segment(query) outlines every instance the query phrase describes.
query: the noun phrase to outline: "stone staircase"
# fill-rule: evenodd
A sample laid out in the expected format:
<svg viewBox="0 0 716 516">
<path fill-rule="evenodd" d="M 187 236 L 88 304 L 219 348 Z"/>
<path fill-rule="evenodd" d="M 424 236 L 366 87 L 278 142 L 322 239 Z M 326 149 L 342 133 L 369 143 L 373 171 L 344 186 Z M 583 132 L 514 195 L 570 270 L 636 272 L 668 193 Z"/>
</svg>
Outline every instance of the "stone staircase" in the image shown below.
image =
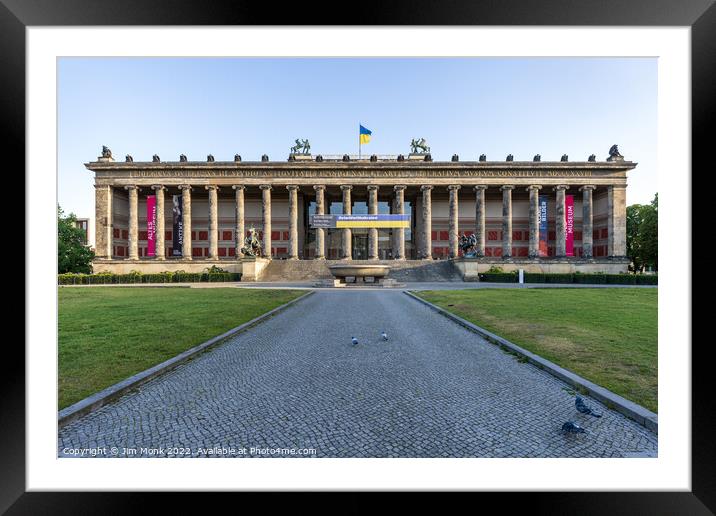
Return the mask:
<svg viewBox="0 0 716 516">
<path fill-rule="evenodd" d="M 354 260 L 349 263 L 358 264 L 374 264 L 387 265 L 391 267 L 388 277 L 401 283 L 410 282 L 462 282 L 462 276 L 452 262 L 448 260 L 382 260 L 376 261 Z M 263 271 L 258 281 L 272 282 L 318 280 L 333 278 L 328 267 L 332 265 L 344 263 L 336 260 L 273 260 Z"/>
</svg>

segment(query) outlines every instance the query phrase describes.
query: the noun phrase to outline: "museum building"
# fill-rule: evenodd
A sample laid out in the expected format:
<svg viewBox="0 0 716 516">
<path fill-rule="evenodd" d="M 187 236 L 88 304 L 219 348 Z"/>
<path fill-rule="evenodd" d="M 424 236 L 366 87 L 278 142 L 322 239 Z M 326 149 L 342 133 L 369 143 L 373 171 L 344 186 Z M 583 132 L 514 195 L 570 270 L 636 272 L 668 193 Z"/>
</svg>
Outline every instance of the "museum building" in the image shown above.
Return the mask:
<svg viewBox="0 0 716 516">
<path fill-rule="evenodd" d="M 503 161 L 488 161 L 484 154 L 476 161 L 463 161 L 455 154 L 450 162 L 433 162 L 430 154 L 356 157 L 291 154 L 286 161 L 271 161 L 265 154 L 259 162 L 244 161 L 237 154 L 232 161 L 215 161 L 211 155 L 204 161 L 189 161 L 183 154 L 178 161 L 162 161 L 156 154 L 151 161 L 136 161 L 128 154 L 124 161 L 115 161 L 107 147 L 96 161 L 84 164 L 95 175 L 95 272 L 151 272 L 174 271 L 199 272 L 214 265 L 232 272 L 243 272 L 243 280 L 260 280 L 269 264 L 283 264 L 286 281 L 292 279 L 290 263 L 312 261 L 314 271 L 333 260 L 393 264 L 402 268 L 420 266 L 435 260 L 451 260 L 466 281 L 496 265 L 506 271 L 520 269 L 530 272 L 626 272 L 626 202 L 627 172 L 638 165 L 621 157 L 615 144 L 605 160 L 570 161 L 566 155 L 559 161 L 542 161 L 538 154 L 530 161 L 514 161 L 511 155 Z M 244 256 L 245 237 L 255 228 L 262 250 L 261 257 Z M 327 227 L 314 224 L 314 216 L 336 215 L 337 220 L 350 220 L 349 227 Z M 474 235 L 469 251 L 461 247 L 461 238 Z M 391 221 L 402 215 L 400 228 Z"/>
</svg>

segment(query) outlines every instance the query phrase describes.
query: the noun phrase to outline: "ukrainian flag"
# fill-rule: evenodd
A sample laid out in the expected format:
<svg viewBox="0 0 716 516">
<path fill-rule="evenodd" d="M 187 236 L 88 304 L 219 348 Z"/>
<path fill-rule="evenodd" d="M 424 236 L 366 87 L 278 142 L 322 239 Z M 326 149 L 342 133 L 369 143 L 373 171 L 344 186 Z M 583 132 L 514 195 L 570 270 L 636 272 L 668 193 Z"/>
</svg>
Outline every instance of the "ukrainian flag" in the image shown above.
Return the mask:
<svg viewBox="0 0 716 516">
<path fill-rule="evenodd" d="M 359 140 L 361 144 L 368 143 L 370 142 L 370 140 L 372 132 L 366 128 L 361 125 L 360 124 L 359 136 Z"/>
</svg>

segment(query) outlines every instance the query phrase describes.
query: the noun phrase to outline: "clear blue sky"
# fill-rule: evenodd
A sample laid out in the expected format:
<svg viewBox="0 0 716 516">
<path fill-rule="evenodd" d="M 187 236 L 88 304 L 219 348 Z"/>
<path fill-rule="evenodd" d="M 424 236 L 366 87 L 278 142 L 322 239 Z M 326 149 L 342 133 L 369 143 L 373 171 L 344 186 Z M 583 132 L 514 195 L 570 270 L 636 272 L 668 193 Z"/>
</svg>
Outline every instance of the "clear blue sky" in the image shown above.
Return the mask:
<svg viewBox="0 0 716 516">
<path fill-rule="evenodd" d="M 475 160 L 482 152 L 491 160 L 503 160 L 509 152 L 518 160 L 530 160 L 538 152 L 544 160 L 557 160 L 566 152 L 571 160 L 584 160 L 593 152 L 599 161 L 607 158 L 609 146 L 616 143 L 624 157 L 640 164 L 629 176 L 627 204 L 648 203 L 656 192 L 657 92 L 657 62 L 655 58 L 368 58 L 350 59 L 314 58 L 64 58 L 59 60 L 58 114 L 59 146 L 59 203 L 65 211 L 94 218 L 94 193 L 92 173 L 82 164 L 96 159 L 105 144 L 119 161 L 131 153 L 136 161 L 149 161 L 156 152 L 163 160 L 176 161 L 182 152 L 191 160 L 204 160 L 210 152 L 218 161 L 231 160 L 237 152 L 246 160 L 258 160 L 264 152 L 273 160 L 285 161 L 296 138 L 309 138 L 313 154 L 357 153 L 359 122 L 374 132 L 371 143 L 363 147 L 366 154 L 408 154 L 411 137 L 425 137 L 435 160 L 449 160 L 454 152 L 463 160 Z"/>
</svg>

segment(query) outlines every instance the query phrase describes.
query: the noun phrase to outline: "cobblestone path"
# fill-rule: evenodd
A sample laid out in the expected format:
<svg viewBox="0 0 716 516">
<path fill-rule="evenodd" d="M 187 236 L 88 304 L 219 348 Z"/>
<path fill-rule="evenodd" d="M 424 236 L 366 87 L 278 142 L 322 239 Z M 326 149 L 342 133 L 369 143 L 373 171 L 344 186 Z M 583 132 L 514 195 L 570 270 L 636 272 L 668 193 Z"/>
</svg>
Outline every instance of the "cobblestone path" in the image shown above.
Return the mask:
<svg viewBox="0 0 716 516">
<path fill-rule="evenodd" d="M 586 397 L 587 403 L 605 414 L 599 419 L 581 415 L 574 409 L 574 397 L 567 385 L 532 365 L 526 364 L 398 291 L 320 291 L 276 316 L 60 430 L 57 455 L 63 457 L 93 454 L 101 456 L 343 457 L 610 457 L 657 456 L 657 436 L 638 424 Z M 587 428 L 587 434 L 561 434 L 560 427 L 569 419 Z M 380 331 L 387 331 L 389 342 L 380 340 Z M 350 346 L 352 335 L 360 339 L 357 347 Z"/>
</svg>

